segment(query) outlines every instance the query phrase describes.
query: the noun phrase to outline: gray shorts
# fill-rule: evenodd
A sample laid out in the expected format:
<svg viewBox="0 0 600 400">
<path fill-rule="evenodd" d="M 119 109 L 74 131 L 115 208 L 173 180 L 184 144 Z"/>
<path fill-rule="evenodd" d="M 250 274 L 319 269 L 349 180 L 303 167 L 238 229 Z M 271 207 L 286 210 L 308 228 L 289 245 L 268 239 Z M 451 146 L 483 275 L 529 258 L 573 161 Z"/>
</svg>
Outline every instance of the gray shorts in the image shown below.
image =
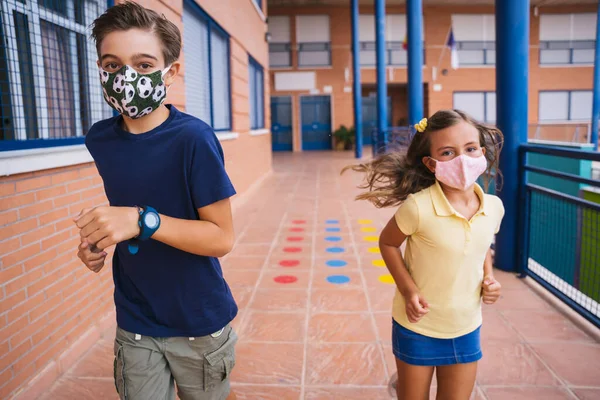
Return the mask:
<svg viewBox="0 0 600 400">
<path fill-rule="evenodd" d="M 175 400 L 175 383 L 181 400 L 225 400 L 230 392 L 230 374 L 235 364 L 235 345 L 238 336 L 228 324 L 223 330 L 207 336 L 190 338 L 181 337 L 158 338 L 139 335 L 117 328 L 114 346 L 114 375 L 116 388 L 121 400 Z"/>
</svg>

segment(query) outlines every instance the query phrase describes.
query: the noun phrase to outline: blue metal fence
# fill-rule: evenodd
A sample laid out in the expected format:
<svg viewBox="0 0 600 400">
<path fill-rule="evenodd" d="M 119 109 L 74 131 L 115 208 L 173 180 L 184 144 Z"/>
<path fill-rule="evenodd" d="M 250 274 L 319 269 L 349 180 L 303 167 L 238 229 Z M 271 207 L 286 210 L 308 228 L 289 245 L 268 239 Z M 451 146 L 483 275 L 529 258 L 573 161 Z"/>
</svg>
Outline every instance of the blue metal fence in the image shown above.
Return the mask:
<svg viewBox="0 0 600 400">
<path fill-rule="evenodd" d="M 591 179 L 588 174 L 576 174 L 565 172 L 564 164 L 579 162 L 591 166 L 592 161 L 600 161 L 600 153 L 531 145 L 523 145 L 520 149 L 520 166 L 521 182 L 520 186 L 519 239 L 519 270 L 522 276 L 529 276 L 598 327 L 600 327 L 600 206 L 600 180 Z M 553 162 L 545 162 L 541 168 L 538 161 L 542 156 L 550 158 Z M 568 192 L 557 187 L 565 187 L 565 181 L 569 187 L 577 186 L 577 190 Z"/>
</svg>

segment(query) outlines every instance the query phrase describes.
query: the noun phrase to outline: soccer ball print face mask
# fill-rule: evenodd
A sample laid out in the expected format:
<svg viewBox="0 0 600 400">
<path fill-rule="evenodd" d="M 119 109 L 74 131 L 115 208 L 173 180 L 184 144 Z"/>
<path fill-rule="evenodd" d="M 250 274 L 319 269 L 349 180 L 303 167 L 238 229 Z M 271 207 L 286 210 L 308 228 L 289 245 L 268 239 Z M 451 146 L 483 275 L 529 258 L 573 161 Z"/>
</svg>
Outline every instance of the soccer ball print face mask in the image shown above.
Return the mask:
<svg viewBox="0 0 600 400">
<path fill-rule="evenodd" d="M 141 74 L 128 65 L 126 65 L 114 72 L 108 72 L 99 67 L 100 78 L 105 101 L 114 109 L 121 114 L 133 119 L 138 119 L 151 113 L 165 102 L 167 90 L 163 78 L 171 67 L 148 74 Z"/>
</svg>

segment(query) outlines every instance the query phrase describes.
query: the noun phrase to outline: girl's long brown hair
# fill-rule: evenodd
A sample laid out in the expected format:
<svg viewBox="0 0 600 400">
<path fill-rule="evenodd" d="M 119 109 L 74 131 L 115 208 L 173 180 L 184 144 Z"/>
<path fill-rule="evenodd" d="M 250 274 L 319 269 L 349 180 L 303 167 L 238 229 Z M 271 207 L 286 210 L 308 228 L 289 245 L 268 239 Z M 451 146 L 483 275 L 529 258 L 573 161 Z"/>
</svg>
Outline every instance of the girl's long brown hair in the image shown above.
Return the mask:
<svg viewBox="0 0 600 400">
<path fill-rule="evenodd" d="M 369 201 L 379 208 L 396 206 L 403 202 L 408 196 L 429 187 L 435 183 L 435 175 L 426 167 L 422 161 L 424 157 L 430 156 L 430 137 L 431 133 L 453 126 L 463 121 L 472 125 L 479 131 L 480 145 L 486 149 L 485 156 L 488 163 L 488 167 L 483 176 L 486 192 L 493 176 L 495 180 L 496 187 L 500 189 L 502 176 L 498 167 L 499 157 L 503 140 L 502 132 L 496 128 L 478 122 L 462 111 L 456 110 L 440 110 L 428 119 L 426 131 L 415 134 L 406 152 L 393 152 L 387 153 L 369 162 L 343 168 L 342 173 L 349 169 L 365 174 L 365 182 L 358 187 L 362 189 L 367 189 L 368 191 L 357 196 L 356 199 Z"/>
</svg>

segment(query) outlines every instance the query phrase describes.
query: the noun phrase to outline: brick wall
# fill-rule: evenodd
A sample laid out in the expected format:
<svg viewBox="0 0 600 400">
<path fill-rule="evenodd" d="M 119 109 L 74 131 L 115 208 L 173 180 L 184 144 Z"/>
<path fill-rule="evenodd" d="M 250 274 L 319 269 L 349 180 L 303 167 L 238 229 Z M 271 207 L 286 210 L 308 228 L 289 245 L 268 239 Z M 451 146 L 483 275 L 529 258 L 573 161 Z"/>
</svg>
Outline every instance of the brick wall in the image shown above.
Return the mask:
<svg viewBox="0 0 600 400">
<path fill-rule="evenodd" d="M 0 177 L 0 399 L 6 399 L 19 392 L 19 398 L 36 398 L 114 323 L 113 287 L 110 261 L 98 275 L 89 271 L 76 256 L 80 233 L 71 219 L 84 208 L 106 204 L 102 182 L 93 163 L 75 166 Z M 268 58 L 267 44 L 264 39 L 265 24 L 250 0 L 200 0 L 200 4 L 231 36 L 231 77 L 233 131 L 239 135 L 237 139 L 223 141 L 227 170 L 238 192 L 234 202 L 234 207 L 253 184 L 260 181 L 271 169 L 271 140 L 269 134 L 251 135 L 248 100 L 248 52 L 265 67 L 265 108 L 266 128 L 270 126 Z M 163 14 L 182 29 L 183 0 L 137 0 L 142 4 Z M 168 102 L 185 111 L 185 80 L 189 78 L 182 67 L 181 74 L 169 92 Z M 186 57 L 184 48 L 181 61 Z"/>
<path fill-rule="evenodd" d="M 79 233 L 72 219 L 83 208 L 101 205 L 106 203 L 101 180 L 94 166 L 85 165 L 6 177 L 0 180 L 0 350 L 3 356 L 0 360 L 0 398 L 8 398 L 8 395 L 52 362 L 51 372 L 56 375 L 59 371 L 59 356 L 112 309 L 112 282 L 109 265 L 99 276 L 94 274 L 84 267 L 76 256 L 76 249 L 79 243 Z"/>
<path fill-rule="evenodd" d="M 424 107 L 426 114 L 430 114 L 440 109 L 452 108 L 454 91 L 495 91 L 495 68 L 491 66 L 473 68 L 461 67 L 457 70 L 450 69 L 450 55 L 447 49 L 438 66 L 438 61 L 444 48 L 453 13 L 494 14 L 494 8 L 486 6 L 425 6 L 424 11 L 425 41 L 425 65 L 423 69 L 424 93 L 425 102 Z M 322 92 L 324 86 L 332 86 L 333 109 L 332 126 L 334 130 L 340 125 L 353 126 L 352 92 L 344 92 L 344 87 L 352 87 L 351 26 L 349 6 L 327 8 L 319 7 L 271 8 L 270 15 L 289 15 L 291 23 L 291 40 L 295 43 L 295 16 L 303 14 L 325 14 L 330 15 L 332 55 L 332 66 L 314 70 L 316 74 L 317 88 Z M 551 67 L 539 65 L 539 18 L 534 15 L 532 10 L 531 19 L 529 85 L 529 123 L 538 122 L 538 94 L 539 90 L 582 89 L 590 90 L 593 85 L 593 67 L 587 66 Z M 395 67 L 387 70 L 388 91 L 393 98 L 393 125 L 398 123 L 398 116 L 407 115 L 406 102 L 397 102 L 398 96 L 394 85 L 405 85 L 407 81 L 407 69 Z M 309 94 L 308 91 L 276 92 L 272 85 L 271 90 L 274 95 L 292 95 L 294 109 L 293 119 L 294 151 L 300 151 L 299 96 Z M 596 12 L 595 4 L 564 7 L 541 7 L 540 13 Z M 361 68 L 361 79 L 363 86 L 374 86 L 376 82 L 376 68 Z M 435 83 L 441 85 L 441 91 L 435 91 L 432 79 L 432 67 L 439 67 Z M 386 13 L 406 13 L 403 6 L 388 6 Z M 558 134 L 549 131 L 548 137 L 570 139 L 571 133 Z M 361 7 L 360 14 L 374 14 L 373 7 Z M 297 70 L 297 53 L 292 51 L 292 70 Z M 274 68 L 271 72 L 272 82 L 278 70 Z M 441 73 L 442 68 L 449 71 L 445 77 Z M 349 80 L 345 78 L 347 69 L 349 73 Z"/>
</svg>

